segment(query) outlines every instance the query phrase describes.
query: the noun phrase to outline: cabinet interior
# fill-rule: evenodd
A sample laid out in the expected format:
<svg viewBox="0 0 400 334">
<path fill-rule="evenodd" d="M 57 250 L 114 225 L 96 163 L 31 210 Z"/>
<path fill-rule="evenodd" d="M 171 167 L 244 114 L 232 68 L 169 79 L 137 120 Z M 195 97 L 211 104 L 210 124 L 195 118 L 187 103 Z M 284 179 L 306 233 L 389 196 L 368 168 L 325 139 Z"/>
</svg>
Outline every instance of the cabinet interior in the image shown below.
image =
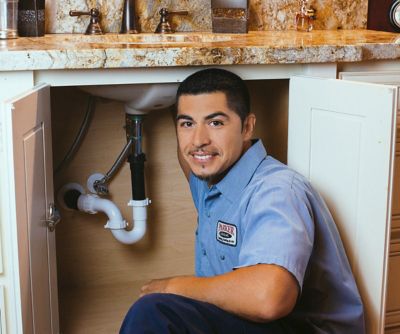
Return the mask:
<svg viewBox="0 0 400 334">
<path fill-rule="evenodd" d="M 128 246 L 120 243 L 114 239 L 111 233 L 103 228 L 106 222 L 106 216 L 102 214 L 92 215 L 61 209 L 62 221 L 56 228 L 58 282 L 60 317 L 60 329 L 62 333 L 116 333 L 130 305 L 137 299 L 140 286 L 149 279 L 194 273 L 194 232 L 196 224 L 196 214 L 187 183 L 177 161 L 176 154 L 176 142 L 173 117 L 169 110 L 153 112 L 146 116 L 144 124 L 144 149 L 147 159 L 145 166 L 146 192 L 152 203 L 149 207 L 148 230 L 144 238 L 136 244 Z M 79 149 L 73 158 L 54 178 L 55 192 L 66 183 L 76 182 L 86 187 L 86 179 L 94 172 L 106 173 L 112 165 L 125 143 L 124 116 L 123 103 L 97 98 L 95 110 L 87 133 Z M 257 115 L 256 137 L 261 138 L 266 146 L 268 153 L 286 163 L 287 146 L 288 80 L 277 80 L 247 81 L 252 98 L 252 110 Z M 60 163 L 76 135 L 85 113 L 89 96 L 75 87 L 56 87 L 51 89 L 53 157 L 54 169 Z M 129 165 L 125 164 L 110 183 L 110 199 L 116 203 L 127 220 L 132 216 L 126 204 L 131 197 Z"/>
</svg>

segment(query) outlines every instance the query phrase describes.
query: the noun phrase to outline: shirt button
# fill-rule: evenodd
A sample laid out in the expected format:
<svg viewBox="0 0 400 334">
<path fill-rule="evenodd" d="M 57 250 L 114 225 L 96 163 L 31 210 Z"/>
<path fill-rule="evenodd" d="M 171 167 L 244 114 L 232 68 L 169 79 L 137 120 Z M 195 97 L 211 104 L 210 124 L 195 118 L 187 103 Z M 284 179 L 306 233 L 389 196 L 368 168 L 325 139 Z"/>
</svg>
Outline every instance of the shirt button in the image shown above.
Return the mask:
<svg viewBox="0 0 400 334">
<path fill-rule="evenodd" d="M 206 250 L 202 250 L 203 257 L 204 256 L 206 256 Z"/>
<path fill-rule="evenodd" d="M 224 255 L 220 255 L 220 259 L 223 260 L 225 260 L 225 256 Z"/>
<path fill-rule="evenodd" d="M 210 214 L 212 213 L 208 212 L 206 213 L 207 217 L 210 217 L 212 215 Z"/>
</svg>

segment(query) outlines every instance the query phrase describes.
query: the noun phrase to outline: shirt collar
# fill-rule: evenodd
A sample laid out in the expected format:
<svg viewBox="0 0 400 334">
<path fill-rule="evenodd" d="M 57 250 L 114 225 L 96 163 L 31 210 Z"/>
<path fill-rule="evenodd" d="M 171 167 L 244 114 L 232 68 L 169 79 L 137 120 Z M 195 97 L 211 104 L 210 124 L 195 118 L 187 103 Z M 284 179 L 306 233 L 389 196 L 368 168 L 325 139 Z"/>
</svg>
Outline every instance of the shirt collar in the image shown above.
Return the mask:
<svg viewBox="0 0 400 334">
<path fill-rule="evenodd" d="M 215 192 L 214 188 L 218 189 L 225 197 L 233 203 L 240 197 L 244 189 L 249 182 L 258 166 L 267 155 L 265 148 L 261 140 L 257 139 L 253 144 L 234 165 L 224 178 L 210 189 L 210 192 Z"/>
</svg>

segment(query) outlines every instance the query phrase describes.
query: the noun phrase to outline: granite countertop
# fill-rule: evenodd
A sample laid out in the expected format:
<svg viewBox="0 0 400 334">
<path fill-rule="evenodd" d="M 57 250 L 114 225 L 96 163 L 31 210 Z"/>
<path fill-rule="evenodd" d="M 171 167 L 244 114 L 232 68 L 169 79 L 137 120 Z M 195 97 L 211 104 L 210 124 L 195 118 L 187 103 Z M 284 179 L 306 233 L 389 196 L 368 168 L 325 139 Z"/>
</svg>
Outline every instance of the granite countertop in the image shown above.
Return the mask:
<svg viewBox="0 0 400 334">
<path fill-rule="evenodd" d="M 250 64 L 278 64 L 340 62 L 353 62 L 378 59 L 400 59 L 400 34 L 363 30 L 324 30 L 308 32 L 300 32 L 292 31 L 252 31 L 247 34 L 179 33 L 168 35 L 147 34 L 129 35 L 108 34 L 99 36 L 89 36 L 78 34 L 53 34 L 37 38 L 22 38 L 0 41 L 0 71 L 25 70 L 78 69 L 180 66 Z"/>
</svg>

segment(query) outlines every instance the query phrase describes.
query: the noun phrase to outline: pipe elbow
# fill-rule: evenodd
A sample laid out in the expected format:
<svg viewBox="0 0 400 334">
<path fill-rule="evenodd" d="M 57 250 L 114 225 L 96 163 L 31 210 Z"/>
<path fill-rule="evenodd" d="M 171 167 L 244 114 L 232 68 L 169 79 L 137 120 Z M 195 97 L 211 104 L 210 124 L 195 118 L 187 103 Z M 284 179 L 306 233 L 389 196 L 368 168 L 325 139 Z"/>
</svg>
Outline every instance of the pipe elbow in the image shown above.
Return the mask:
<svg viewBox="0 0 400 334">
<path fill-rule="evenodd" d="M 147 228 L 147 206 L 152 202 L 147 198 L 144 200 L 131 200 L 127 205 L 132 207 L 133 229 L 129 231 L 125 230 L 126 229 L 120 230 L 110 230 L 115 238 L 122 243 L 127 244 L 131 244 L 135 243 L 141 239 L 142 239 L 146 232 Z"/>
<path fill-rule="evenodd" d="M 124 229 L 114 230 L 110 230 L 113 235 L 115 239 L 124 244 L 132 244 L 137 242 L 142 239 L 146 232 L 146 221 L 135 221 L 134 223 L 134 227 L 132 230 L 128 231 Z"/>
<path fill-rule="evenodd" d="M 100 211 L 106 214 L 109 219 L 104 227 L 111 229 L 111 230 L 125 228 L 127 225 L 126 221 L 123 218 L 118 208 L 112 201 L 98 197 L 97 195 L 90 194 L 86 194 L 80 196 L 78 200 L 78 206 L 79 210 L 92 214 L 95 214 Z"/>
<path fill-rule="evenodd" d="M 139 201 L 131 200 L 127 205 L 133 207 L 132 218 L 133 216 L 133 229 L 129 231 L 125 229 L 127 227 L 127 223 L 123 218 L 119 209 L 113 202 L 107 199 L 100 198 L 99 196 L 92 194 L 83 194 L 79 196 L 77 203 L 78 209 L 87 213 L 94 214 L 98 213 L 99 211 L 105 213 L 108 218 L 105 228 L 110 229 L 114 237 L 120 242 L 124 244 L 132 244 L 142 239 L 146 232 L 147 228 L 146 224 L 147 220 L 147 207 L 151 201 L 147 199 Z"/>
</svg>

